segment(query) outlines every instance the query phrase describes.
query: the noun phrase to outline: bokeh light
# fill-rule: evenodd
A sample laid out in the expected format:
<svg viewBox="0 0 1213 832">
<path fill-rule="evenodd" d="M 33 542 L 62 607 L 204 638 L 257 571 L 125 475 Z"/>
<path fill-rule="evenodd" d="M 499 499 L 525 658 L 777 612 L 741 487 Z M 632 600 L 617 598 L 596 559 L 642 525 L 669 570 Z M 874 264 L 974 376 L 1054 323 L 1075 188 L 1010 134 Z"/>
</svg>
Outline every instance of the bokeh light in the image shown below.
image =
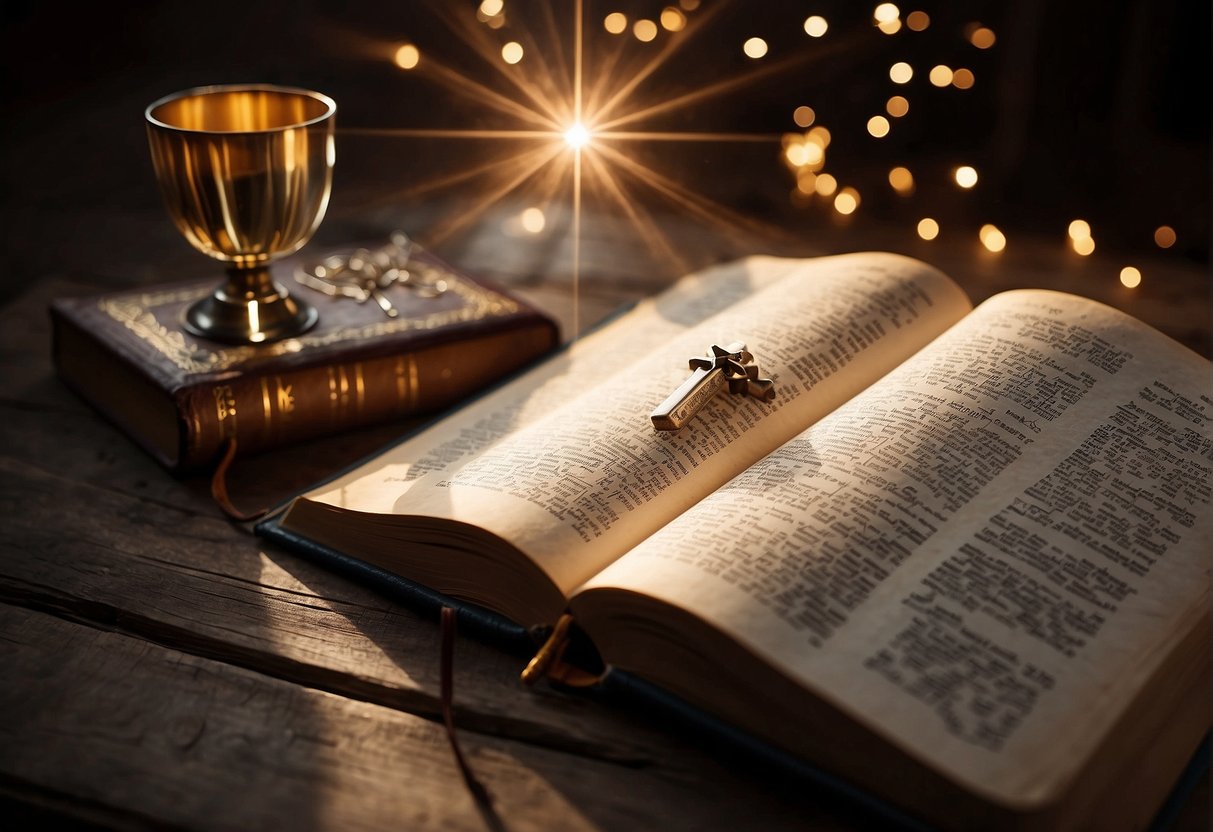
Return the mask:
<svg viewBox="0 0 1213 832">
<path fill-rule="evenodd" d="M 797 126 L 804 128 L 811 126 L 815 119 L 816 115 L 814 110 L 810 107 L 806 105 L 801 105 L 794 110 L 793 115 L 793 119 Z"/>
<path fill-rule="evenodd" d="M 420 53 L 418 48 L 412 44 L 402 44 L 396 51 L 394 57 L 395 64 L 400 68 L 406 70 L 410 70 L 416 67 L 420 61 Z"/>
<path fill-rule="evenodd" d="M 623 13 L 617 12 L 613 12 L 605 16 L 603 24 L 605 29 L 608 33 L 617 35 L 623 33 L 627 27 L 627 17 Z"/>
<path fill-rule="evenodd" d="M 953 175 L 956 183 L 960 188 L 969 189 L 975 186 L 978 181 L 978 172 L 972 166 L 965 165 L 955 168 Z"/>
<path fill-rule="evenodd" d="M 476 19 L 493 29 L 500 29 L 506 24 L 506 18 L 504 12 L 504 4 L 503 0 L 483 0 L 476 10 Z"/>
<path fill-rule="evenodd" d="M 892 3 L 885 2 L 876 6 L 873 13 L 873 19 L 877 22 L 887 22 L 898 18 L 900 14 L 898 7 Z"/>
<path fill-rule="evenodd" d="M 646 19 L 636 20 L 633 26 L 633 33 L 637 40 L 644 42 L 650 42 L 654 40 L 658 33 L 658 29 L 657 25 L 654 21 Z"/>
<path fill-rule="evenodd" d="M 835 196 L 834 203 L 834 208 L 839 214 L 846 215 L 852 214 L 860 205 L 860 196 L 857 190 L 849 186 L 844 188 Z"/>
<path fill-rule="evenodd" d="M 811 37 L 818 38 L 824 36 L 828 29 L 828 23 L 825 18 L 817 15 L 813 15 L 806 18 L 803 25 L 806 33 Z"/>
<path fill-rule="evenodd" d="M 1091 234 L 1090 224 L 1084 219 L 1075 219 L 1068 224 L 1067 232 L 1074 251 L 1083 256 L 1088 256 L 1094 252 L 1095 244 Z"/>
<path fill-rule="evenodd" d="M 533 234 L 538 234 L 544 230 L 546 223 L 546 218 L 544 213 L 540 208 L 534 207 L 526 208 L 520 215 L 519 220 L 524 231 Z"/>
<path fill-rule="evenodd" d="M 975 82 L 975 77 L 973 72 L 966 68 L 959 68 L 953 71 L 951 84 L 958 89 L 968 89 L 972 88 Z"/>
<path fill-rule="evenodd" d="M 979 234 L 979 238 L 983 246 L 992 253 L 997 253 L 1001 252 L 1005 249 L 1007 242 L 1006 238 L 1002 231 L 992 224 L 986 224 L 981 227 Z"/>
<path fill-rule="evenodd" d="M 920 238 L 924 240 L 934 240 L 938 235 L 940 230 L 938 223 L 935 219 L 927 217 L 920 220 L 917 225 L 917 232 Z"/>
<path fill-rule="evenodd" d="M 903 62 L 897 62 L 890 67 L 889 76 L 894 83 L 901 84 L 906 84 L 913 78 L 913 70 L 910 64 Z"/>
<path fill-rule="evenodd" d="M 522 45 L 515 41 L 510 41 L 502 46 L 501 53 L 503 60 L 508 64 L 514 65 L 519 63 L 523 59 L 524 53 Z"/>
<path fill-rule="evenodd" d="M 820 148 L 814 145 L 810 145 L 802 141 L 797 141 L 789 143 L 785 149 L 785 155 L 789 164 L 795 168 L 807 167 L 810 163 L 810 147 L 815 148 L 820 155 Z"/>
<path fill-rule="evenodd" d="M 830 131 L 822 125 L 818 125 L 811 128 L 806 135 L 806 139 L 824 149 L 829 146 L 831 139 Z"/>
<path fill-rule="evenodd" d="M 912 11 L 906 18 L 906 25 L 910 30 L 918 32 L 927 29 L 930 23 L 929 15 L 923 11 Z"/>
<path fill-rule="evenodd" d="M 667 31 L 676 32 L 680 31 L 685 28 L 686 22 L 686 17 L 679 9 L 672 7 L 668 7 L 662 10 L 659 20 L 661 24 Z"/>
<path fill-rule="evenodd" d="M 968 38 L 971 44 L 979 49 L 987 49 L 993 46 L 996 40 L 995 33 L 988 28 L 978 25 L 968 33 Z"/>
<path fill-rule="evenodd" d="M 867 130 L 870 135 L 877 138 L 881 138 L 887 135 L 890 129 L 890 123 L 886 117 L 878 115 L 870 118 L 867 123 Z"/>
<path fill-rule="evenodd" d="M 824 197 L 828 197 L 834 194 L 837 189 L 837 180 L 833 175 L 826 173 L 819 173 L 816 178 L 815 187 L 818 194 Z"/>
<path fill-rule="evenodd" d="M 929 77 L 930 83 L 937 87 L 947 87 L 952 83 L 953 77 L 953 71 L 947 65 L 936 65 L 930 70 Z"/>
<path fill-rule="evenodd" d="M 1167 225 L 1162 225 L 1157 228 L 1154 233 L 1154 240 L 1156 245 L 1160 248 L 1167 249 L 1174 245 L 1177 239 L 1177 235 L 1173 228 Z"/>
<path fill-rule="evenodd" d="M 757 37 L 751 37 L 744 42 L 743 47 L 743 51 L 746 56 L 752 59 L 758 59 L 764 57 L 768 51 L 768 45 L 764 39 Z"/>
<path fill-rule="evenodd" d="M 899 18 L 900 11 L 894 4 L 885 2 L 878 5 L 873 12 L 873 21 L 880 31 L 888 35 L 896 34 L 901 28 L 902 24 Z"/>
<path fill-rule="evenodd" d="M 905 97 L 899 95 L 890 97 L 886 103 L 886 110 L 889 115 L 897 118 L 905 116 L 908 112 L 909 108 L 909 102 Z"/>
<path fill-rule="evenodd" d="M 1121 283 L 1127 288 L 1135 288 L 1140 285 L 1142 277 L 1140 270 L 1132 266 L 1125 266 L 1120 272 L 1119 278 Z"/>
<path fill-rule="evenodd" d="M 899 194 L 905 196 L 912 194 L 915 188 L 913 176 L 909 169 L 904 167 L 899 166 L 891 169 L 888 175 L 888 180 L 892 188 Z"/>
</svg>

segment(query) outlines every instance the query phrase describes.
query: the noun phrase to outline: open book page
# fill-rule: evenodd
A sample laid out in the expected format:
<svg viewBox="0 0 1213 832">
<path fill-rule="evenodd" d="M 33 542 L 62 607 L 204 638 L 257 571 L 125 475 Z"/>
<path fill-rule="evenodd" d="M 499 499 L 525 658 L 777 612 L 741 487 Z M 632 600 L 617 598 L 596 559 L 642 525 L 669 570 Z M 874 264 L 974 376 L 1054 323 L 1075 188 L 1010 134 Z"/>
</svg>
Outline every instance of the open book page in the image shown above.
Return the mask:
<svg viewBox="0 0 1213 832">
<path fill-rule="evenodd" d="M 311 491 L 306 497 L 331 505 L 365 512 L 390 513 L 399 497 L 422 475 L 450 467 L 470 458 L 509 433 L 539 419 L 619 370 L 619 361 L 603 358 L 635 351 L 644 354 L 745 297 L 768 286 L 803 265 L 804 260 L 757 256 L 709 268 L 684 278 L 657 297 L 644 300 L 620 318 L 574 343 L 568 349 L 535 367 L 526 374 L 346 474 Z"/>
<path fill-rule="evenodd" d="M 945 276 L 925 264 L 892 254 L 865 254 L 808 261 L 778 283 L 739 302 L 666 343 L 648 350 L 626 345 L 596 358 L 618 368 L 617 374 L 458 467 L 420 480 L 394 507 L 399 514 L 460 521 L 490 531 L 528 555 L 564 594 L 758 459 L 880 378 L 963 316 L 970 305 L 961 290 Z M 776 382 L 777 396 L 771 403 L 723 393 L 707 403 L 689 428 L 673 434 L 654 431 L 648 413 L 685 379 L 689 357 L 703 354 L 709 343 L 745 342 Z"/>
<path fill-rule="evenodd" d="M 1213 449 L 1213 373 L 1208 362 L 1135 320 L 1094 302 L 1052 292 L 1020 291 L 997 296 L 885 379 L 748 470 L 613 564 L 586 587 L 632 590 L 689 610 L 812 691 L 975 792 L 1022 805 L 1046 800 L 1073 775 L 1182 634 L 1208 625 Z"/>
</svg>

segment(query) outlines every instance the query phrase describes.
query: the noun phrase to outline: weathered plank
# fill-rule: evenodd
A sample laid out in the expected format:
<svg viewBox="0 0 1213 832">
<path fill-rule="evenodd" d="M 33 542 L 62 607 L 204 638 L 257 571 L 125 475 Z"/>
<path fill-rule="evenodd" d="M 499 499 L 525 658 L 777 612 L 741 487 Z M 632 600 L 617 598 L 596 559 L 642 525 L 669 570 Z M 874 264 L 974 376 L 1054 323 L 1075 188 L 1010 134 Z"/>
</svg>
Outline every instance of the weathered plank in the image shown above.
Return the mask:
<svg viewBox="0 0 1213 832">
<path fill-rule="evenodd" d="M 7 601 L 97 623 L 191 652 L 254 668 L 312 686 L 428 715 L 438 713 L 437 634 L 436 624 L 324 570 L 234 531 L 226 521 L 55 477 L 0 458 L 0 505 L 3 509 L 0 573 L 0 597 Z M 476 728 L 581 748 L 584 753 L 643 763 L 648 757 L 642 746 L 622 739 L 619 725 L 598 717 L 589 702 L 547 691 L 528 693 L 517 684 L 518 657 L 471 642 L 460 659 L 462 705 L 468 722 Z"/>
<path fill-rule="evenodd" d="M 246 670 L 27 610 L 0 606 L 0 647 L 4 668 L 0 693 L 0 784 L 11 796 L 29 795 L 43 806 L 89 820 L 133 828 L 164 824 L 191 829 L 482 829 L 486 828 L 459 776 L 441 725 L 398 711 L 313 690 Z M 461 738 L 465 752 L 507 829 L 762 828 L 835 827 L 836 819 L 791 796 L 763 798 L 727 783 L 654 777 L 651 772 L 580 758 L 574 761 L 558 752 L 464 731 Z"/>
<path fill-rule="evenodd" d="M 58 479 L 11 461 L 0 459 L 0 601 L 48 612 L 347 697 L 433 718 L 438 712 L 438 638 L 436 625 L 366 590 L 288 554 L 260 549 L 256 540 L 234 534 L 223 520 L 146 506 L 122 494 Z M 654 779 L 693 783 L 751 802 L 778 801 L 781 788 L 801 789 L 804 783 L 772 786 L 765 772 L 743 772 L 722 753 L 640 714 L 547 688 L 524 689 L 518 684 L 519 659 L 469 639 L 460 639 L 457 663 L 457 724 L 466 729 L 648 773 Z M 75 507 L 47 523 L 64 506 Z"/>
</svg>

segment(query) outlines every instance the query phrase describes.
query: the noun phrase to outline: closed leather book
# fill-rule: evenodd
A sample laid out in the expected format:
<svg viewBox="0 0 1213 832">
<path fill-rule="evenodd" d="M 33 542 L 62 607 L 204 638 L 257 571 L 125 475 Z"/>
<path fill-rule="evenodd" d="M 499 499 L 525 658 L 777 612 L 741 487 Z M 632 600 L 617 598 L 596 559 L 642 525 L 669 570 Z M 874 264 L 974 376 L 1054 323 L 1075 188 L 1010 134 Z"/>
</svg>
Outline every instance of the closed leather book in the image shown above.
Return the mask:
<svg viewBox="0 0 1213 832">
<path fill-rule="evenodd" d="M 344 430 L 441 410 L 543 355 L 559 343 L 558 326 L 548 316 L 503 289 L 458 271 L 425 251 L 412 255 L 433 280 L 442 279 L 447 290 L 431 298 L 400 284 L 383 290 L 398 314 L 390 318 L 376 302 L 329 296 L 298 285 L 290 277 L 294 261 L 285 261 L 275 270 L 279 281 L 320 310 L 320 323 L 303 335 L 269 344 L 230 346 L 193 336 L 181 326 L 186 308 L 215 289 L 217 279 L 127 290 L 88 297 L 55 299 L 51 305 L 54 362 L 62 379 L 168 468 L 182 470 L 210 467 L 231 438 L 236 440 L 241 455 Z"/>
</svg>

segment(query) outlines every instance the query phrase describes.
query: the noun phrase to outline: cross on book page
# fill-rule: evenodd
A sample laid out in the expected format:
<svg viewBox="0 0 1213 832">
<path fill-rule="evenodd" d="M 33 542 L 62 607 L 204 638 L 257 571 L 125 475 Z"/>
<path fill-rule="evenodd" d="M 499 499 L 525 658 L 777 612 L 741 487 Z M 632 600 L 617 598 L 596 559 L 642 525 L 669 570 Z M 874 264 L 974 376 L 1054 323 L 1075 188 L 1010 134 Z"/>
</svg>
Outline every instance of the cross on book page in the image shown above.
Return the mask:
<svg viewBox="0 0 1213 832">
<path fill-rule="evenodd" d="M 656 430 L 676 431 L 684 427 L 707 402 L 726 387 L 731 394 L 746 395 L 770 402 L 775 396 L 773 380 L 760 377 L 757 362 L 744 343 L 734 342 L 724 347 L 713 345 L 705 357 L 692 357 L 688 365 L 694 371 L 650 416 Z"/>
</svg>

